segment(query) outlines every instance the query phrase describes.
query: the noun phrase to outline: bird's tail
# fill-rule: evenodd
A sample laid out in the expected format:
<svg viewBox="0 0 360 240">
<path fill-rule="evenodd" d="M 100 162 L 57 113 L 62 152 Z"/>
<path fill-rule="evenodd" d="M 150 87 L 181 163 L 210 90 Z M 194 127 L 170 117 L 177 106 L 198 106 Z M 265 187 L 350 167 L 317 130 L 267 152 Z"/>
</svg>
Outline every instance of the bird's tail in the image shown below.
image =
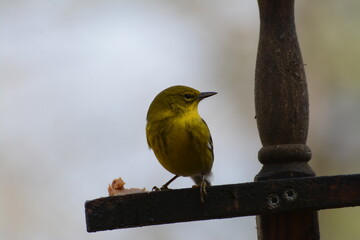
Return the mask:
<svg viewBox="0 0 360 240">
<path fill-rule="evenodd" d="M 191 177 L 193 181 L 194 181 L 196 185 L 199 185 L 203 180 L 203 176 L 204 178 L 205 183 L 206 181 L 206 186 L 211 186 L 212 176 L 212 172 L 209 173 L 205 175 L 196 175 Z"/>
</svg>

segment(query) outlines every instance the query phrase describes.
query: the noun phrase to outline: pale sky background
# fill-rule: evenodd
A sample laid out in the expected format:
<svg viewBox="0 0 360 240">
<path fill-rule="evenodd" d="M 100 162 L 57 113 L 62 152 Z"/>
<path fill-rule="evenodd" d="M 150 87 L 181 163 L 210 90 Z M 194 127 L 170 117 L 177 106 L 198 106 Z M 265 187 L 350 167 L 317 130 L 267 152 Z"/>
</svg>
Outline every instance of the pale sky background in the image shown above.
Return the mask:
<svg viewBox="0 0 360 240">
<path fill-rule="evenodd" d="M 0 239 L 21 240 L 56 239 L 184 239 L 188 240 L 241 238 L 256 239 L 255 217 L 249 217 L 165 225 L 91 233 L 86 232 L 84 202 L 107 195 L 107 186 L 114 178 L 122 177 L 129 187 L 150 188 L 164 184 L 172 175 L 162 168 L 146 145 L 145 130 L 145 117 L 149 105 L 158 92 L 172 85 L 187 85 L 202 91 L 215 91 L 220 94 L 203 101 L 198 110 L 208 124 L 214 140 L 215 156 L 213 185 L 253 181 L 261 166 L 257 159 L 257 153 L 261 146 L 256 126 L 253 90 L 259 24 L 257 1 L 164 1 L 96 1 L 10 1 L 2 0 L 0 4 L 0 228 Z M 303 52 L 309 85 L 311 113 L 309 144 L 314 154 L 311 164 L 320 175 L 360 172 L 360 166 L 352 163 L 351 159 L 358 158 L 360 139 L 358 104 L 360 87 L 350 79 L 359 79 L 359 71 L 355 69 L 353 73 L 339 71 L 333 74 L 338 65 L 327 67 L 320 59 L 329 58 L 324 53 L 332 54 L 325 48 L 334 49 L 332 43 L 340 40 L 323 36 L 338 35 L 328 30 L 322 36 L 310 19 L 311 13 L 321 9 L 314 7 L 309 12 L 309 1 L 303 1 L 298 7 L 298 33 Z M 182 178 L 173 183 L 172 188 L 185 188 L 193 186 L 190 179 Z M 338 49 L 341 53 L 349 51 L 358 64 L 359 50 L 358 44 L 355 50 Z M 352 26 L 355 17 L 350 14 L 344 20 L 345 26 Z M 327 236 L 331 236 L 326 224 L 321 230 Z M 348 55 L 340 56 L 335 51 L 332 55 L 346 60 Z M 342 85 L 335 82 L 342 78 L 349 80 Z M 338 158 L 343 161 L 342 168 L 337 167 Z M 334 150 L 326 156 L 324 149 L 330 149 Z M 330 164 L 322 165 L 322 157 Z M 338 142 L 331 135 L 343 139 Z M 360 231 L 354 228 L 348 231 Z"/>
</svg>

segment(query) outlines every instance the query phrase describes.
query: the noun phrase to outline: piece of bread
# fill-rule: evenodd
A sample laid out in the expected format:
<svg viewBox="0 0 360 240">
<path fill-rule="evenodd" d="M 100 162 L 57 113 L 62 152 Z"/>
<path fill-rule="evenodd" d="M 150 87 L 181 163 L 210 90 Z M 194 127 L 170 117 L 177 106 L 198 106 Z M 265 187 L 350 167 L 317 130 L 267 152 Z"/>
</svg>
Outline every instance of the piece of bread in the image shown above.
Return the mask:
<svg viewBox="0 0 360 240">
<path fill-rule="evenodd" d="M 122 179 L 121 176 L 120 178 L 114 179 L 110 185 L 109 183 L 108 190 L 109 196 L 116 196 L 130 194 L 147 192 L 146 188 L 138 189 L 140 188 L 133 188 L 127 189 L 124 187 L 125 183 Z"/>
</svg>

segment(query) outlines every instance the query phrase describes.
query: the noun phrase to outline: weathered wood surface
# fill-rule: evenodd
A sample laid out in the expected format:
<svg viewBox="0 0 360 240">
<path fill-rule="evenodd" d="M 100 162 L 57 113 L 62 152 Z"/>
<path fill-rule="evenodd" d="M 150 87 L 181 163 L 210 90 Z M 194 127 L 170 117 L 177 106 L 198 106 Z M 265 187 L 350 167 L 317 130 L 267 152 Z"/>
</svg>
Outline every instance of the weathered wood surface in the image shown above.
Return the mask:
<svg viewBox="0 0 360 240">
<path fill-rule="evenodd" d="M 201 203 L 198 189 L 184 189 L 144 193 L 121 196 L 101 198 L 85 202 L 87 230 L 91 232 L 121 228 L 126 228 L 188 221 L 236 217 L 243 216 L 287 213 L 299 210 L 313 209 L 317 210 L 322 209 L 356 206 L 360 206 L 360 174 L 358 175 L 342 175 L 336 176 L 299 178 L 293 179 L 264 181 L 249 183 L 215 186 L 208 188 L 208 194 L 205 203 Z"/>
</svg>

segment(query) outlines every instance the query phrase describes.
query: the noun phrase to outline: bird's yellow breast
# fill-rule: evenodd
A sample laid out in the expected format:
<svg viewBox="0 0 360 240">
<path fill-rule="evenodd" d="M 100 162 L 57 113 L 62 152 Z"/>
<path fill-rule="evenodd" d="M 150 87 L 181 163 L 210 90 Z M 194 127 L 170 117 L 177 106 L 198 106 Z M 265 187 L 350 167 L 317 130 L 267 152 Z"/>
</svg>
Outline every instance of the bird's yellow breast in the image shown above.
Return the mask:
<svg viewBox="0 0 360 240">
<path fill-rule="evenodd" d="M 164 168 L 177 175 L 184 176 L 191 176 L 209 173 L 212 167 L 213 159 L 212 149 L 209 148 L 209 143 L 211 139 L 210 133 L 206 123 L 202 120 L 197 111 L 193 110 L 173 118 L 170 118 L 148 124 L 146 129 L 149 146 L 152 148 L 157 158 Z"/>
</svg>

